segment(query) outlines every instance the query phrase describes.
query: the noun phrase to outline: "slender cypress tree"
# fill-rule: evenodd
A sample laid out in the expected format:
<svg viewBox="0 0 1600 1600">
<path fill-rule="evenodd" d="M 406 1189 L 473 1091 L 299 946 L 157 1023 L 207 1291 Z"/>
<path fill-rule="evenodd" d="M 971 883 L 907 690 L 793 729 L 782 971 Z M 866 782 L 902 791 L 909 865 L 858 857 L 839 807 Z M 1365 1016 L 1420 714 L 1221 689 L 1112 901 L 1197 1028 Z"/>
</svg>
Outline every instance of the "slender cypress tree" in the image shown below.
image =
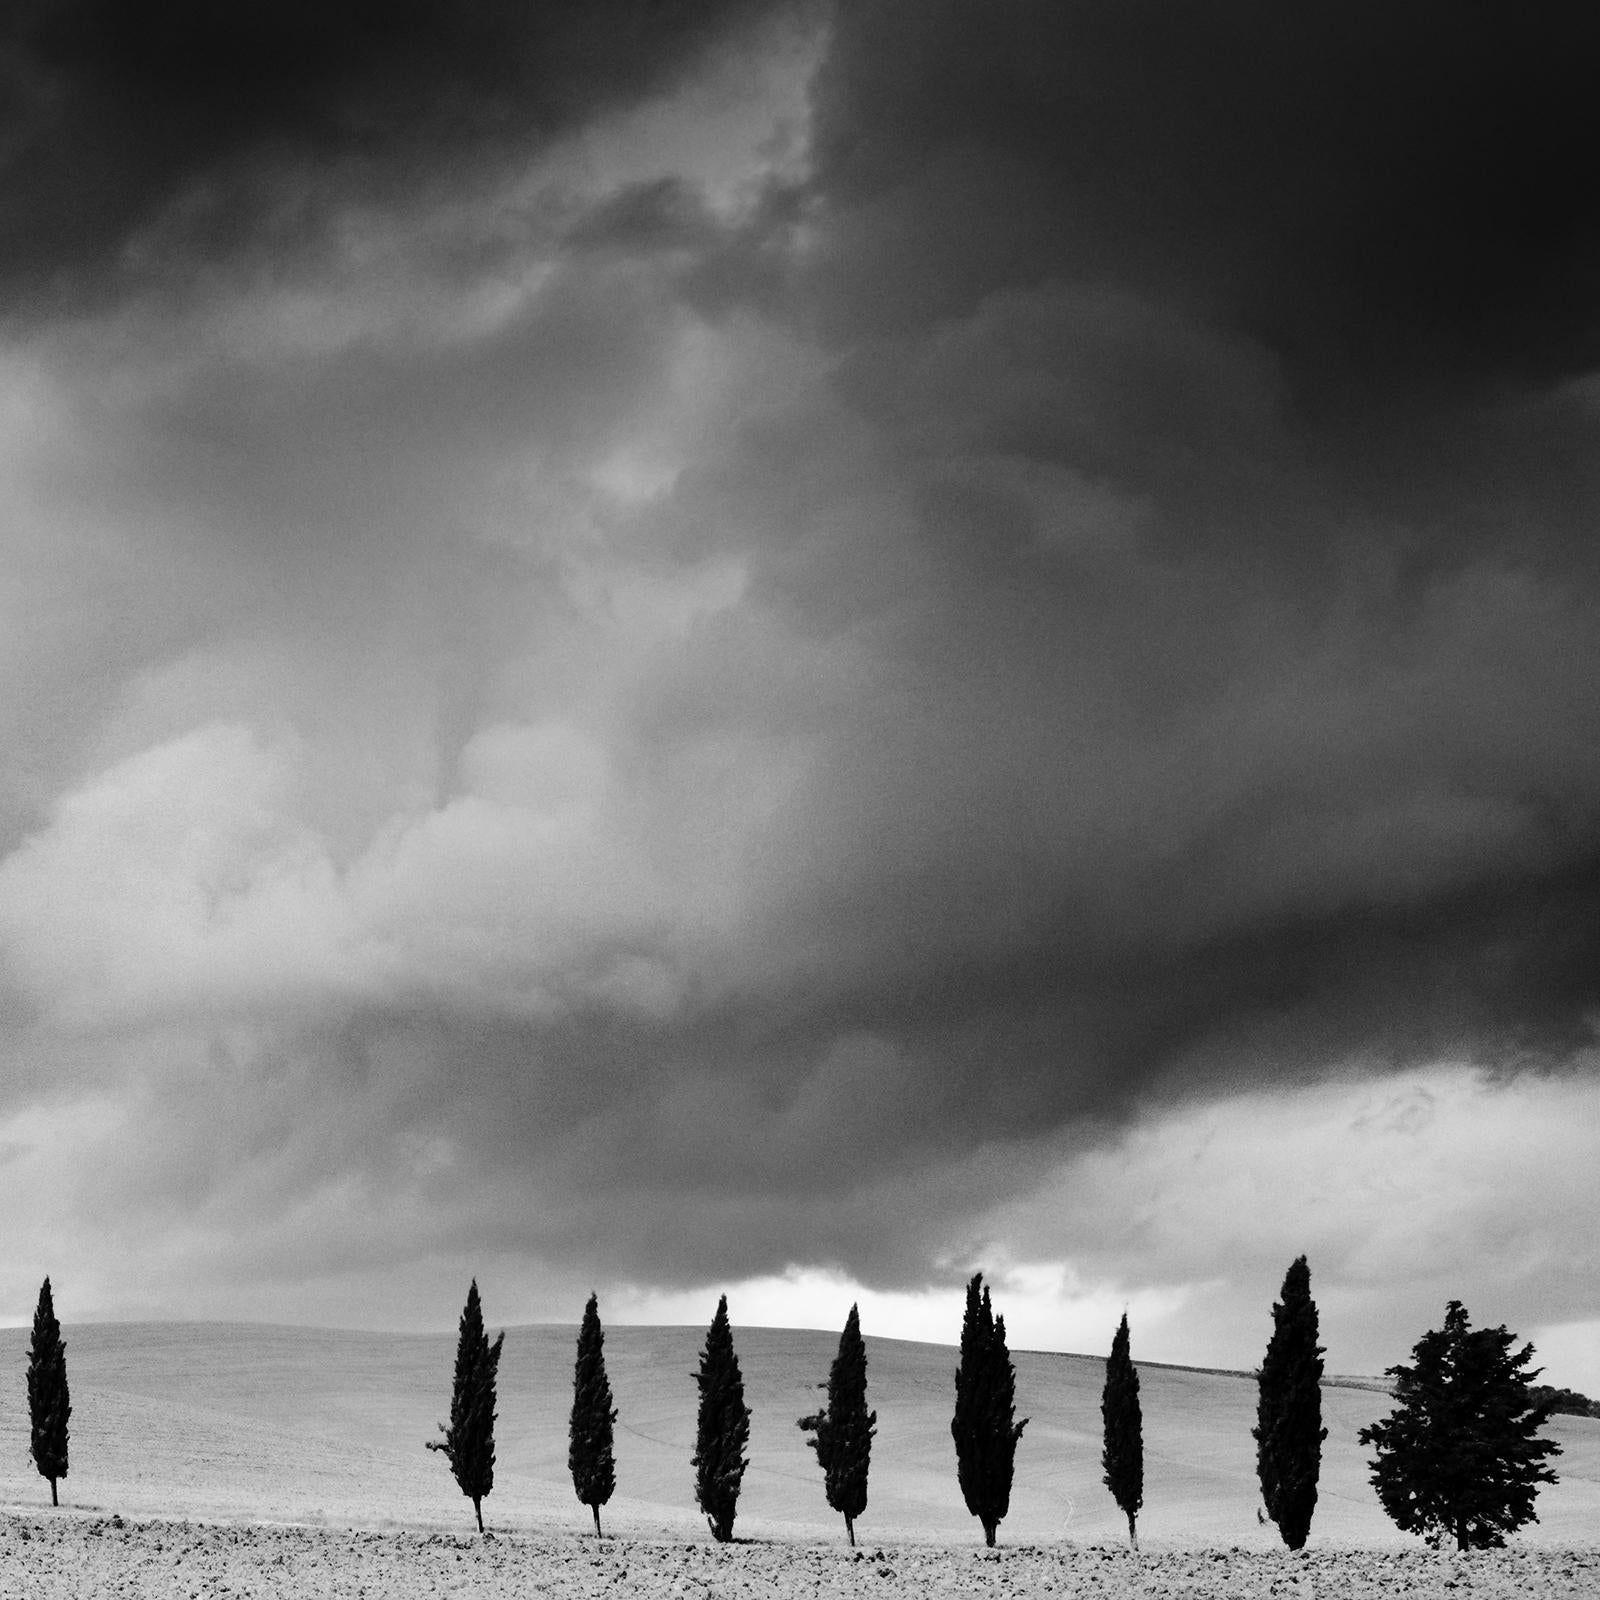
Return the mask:
<svg viewBox="0 0 1600 1600">
<path fill-rule="evenodd" d="M 749 1438 L 750 1411 L 745 1404 L 742 1377 L 730 1333 L 726 1296 L 722 1295 L 710 1326 L 696 1379 L 700 1394 L 696 1449 L 692 1462 L 696 1470 L 696 1496 L 714 1539 L 723 1543 L 731 1539 L 742 1478 L 747 1462 L 744 1452 Z"/>
<path fill-rule="evenodd" d="M 871 1446 L 877 1416 L 866 1406 L 866 1353 L 859 1326 L 858 1307 L 852 1304 L 827 1381 L 817 1386 L 827 1391 L 826 1409 L 798 1420 L 798 1426 L 813 1436 L 808 1440 L 825 1475 L 825 1492 L 829 1506 L 844 1516 L 850 1543 L 854 1547 L 854 1520 L 865 1510 Z"/>
<path fill-rule="evenodd" d="M 1318 1343 L 1318 1312 L 1310 1293 L 1310 1275 L 1305 1255 L 1293 1261 L 1284 1278 L 1280 1301 L 1273 1305 L 1274 1328 L 1258 1378 L 1258 1425 L 1251 1431 L 1258 1445 L 1258 1471 L 1266 1512 L 1277 1525 L 1285 1545 L 1293 1551 L 1305 1546 L 1317 1500 L 1321 1445 L 1328 1431 L 1321 1425 L 1322 1348 Z"/>
<path fill-rule="evenodd" d="M 616 1419 L 603 1353 L 603 1337 L 596 1294 L 590 1293 L 578 1338 L 574 1377 L 574 1393 L 569 1432 L 569 1467 L 578 1499 L 592 1510 L 598 1539 L 601 1535 L 600 1507 L 608 1501 L 614 1490 L 613 1425 Z"/>
<path fill-rule="evenodd" d="M 1015 1422 L 1015 1375 L 1006 1344 L 1003 1317 L 994 1317 L 989 1293 L 979 1272 L 969 1281 L 956 1378 L 956 1401 L 951 1426 L 958 1462 L 958 1479 L 969 1512 L 982 1522 L 988 1547 L 994 1545 L 997 1526 L 1008 1513 L 1016 1445 L 1029 1419 Z"/>
<path fill-rule="evenodd" d="M 504 1339 L 503 1330 L 490 1346 L 484 1327 L 478 1289 L 473 1279 L 460 1321 L 450 1421 L 438 1425 L 444 1439 L 426 1441 L 426 1447 L 446 1454 L 461 1491 L 472 1500 L 480 1534 L 484 1531 L 481 1502 L 492 1492 L 495 1454 L 494 1441 L 497 1370 Z"/>
<path fill-rule="evenodd" d="M 1136 1517 L 1142 1507 L 1143 1489 L 1142 1418 L 1139 1375 L 1130 1357 L 1130 1334 L 1126 1312 L 1114 1336 L 1111 1352 L 1107 1360 L 1102 1405 L 1104 1436 L 1103 1459 L 1103 1481 L 1126 1516 L 1133 1550 L 1138 1548 Z"/>
<path fill-rule="evenodd" d="M 65 1347 L 54 1311 L 50 1279 L 44 1278 L 33 1322 L 27 1377 L 27 1388 L 31 1425 L 31 1453 L 40 1474 L 50 1482 L 53 1506 L 58 1505 L 57 1482 L 68 1474 L 68 1425 L 71 1409 L 65 1359 Z"/>
</svg>

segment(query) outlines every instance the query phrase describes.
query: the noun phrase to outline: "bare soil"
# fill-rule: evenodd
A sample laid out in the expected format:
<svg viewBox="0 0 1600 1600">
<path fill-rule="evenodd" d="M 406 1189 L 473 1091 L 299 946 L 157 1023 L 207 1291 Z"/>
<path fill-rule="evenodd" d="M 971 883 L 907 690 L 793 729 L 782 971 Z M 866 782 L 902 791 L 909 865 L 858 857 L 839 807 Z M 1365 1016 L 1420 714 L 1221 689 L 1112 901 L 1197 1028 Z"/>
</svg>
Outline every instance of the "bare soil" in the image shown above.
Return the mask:
<svg viewBox="0 0 1600 1600">
<path fill-rule="evenodd" d="M 244 1600 L 256 1596 L 295 1596 L 310 1600 L 425 1600 L 429 1597 L 545 1596 L 557 1600 L 623 1595 L 678 1600 L 884 1600 L 898 1596 L 1034 1596 L 1166 1600 L 1362 1600 L 1403 1595 L 1412 1600 L 1497 1600 L 1501 1597 L 1593 1597 L 1600 1593 L 1600 1552 L 1523 1547 L 1460 1556 L 1424 1550 L 1167 1550 L 1136 1555 L 1121 1547 L 1076 1545 L 973 1548 L 927 1545 L 845 1547 L 804 1543 L 586 1539 L 570 1534 L 477 1536 L 285 1525 L 138 1521 L 70 1513 L 0 1515 L 0 1594 L 11 1600 L 104 1596 L 166 1600 Z"/>
</svg>

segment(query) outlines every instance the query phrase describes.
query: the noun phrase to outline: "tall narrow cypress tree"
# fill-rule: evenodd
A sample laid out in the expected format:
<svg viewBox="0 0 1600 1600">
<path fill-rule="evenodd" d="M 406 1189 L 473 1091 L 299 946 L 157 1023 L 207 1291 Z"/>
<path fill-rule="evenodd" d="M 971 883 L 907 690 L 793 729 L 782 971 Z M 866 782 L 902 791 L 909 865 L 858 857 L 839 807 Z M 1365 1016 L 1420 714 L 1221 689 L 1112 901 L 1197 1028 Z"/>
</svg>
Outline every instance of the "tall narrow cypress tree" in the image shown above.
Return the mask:
<svg viewBox="0 0 1600 1600">
<path fill-rule="evenodd" d="M 1284 1280 L 1280 1300 L 1273 1305 L 1274 1328 L 1258 1378 L 1258 1425 L 1251 1431 L 1258 1445 L 1258 1473 L 1267 1514 L 1277 1525 L 1285 1545 L 1293 1551 L 1305 1546 L 1317 1500 L 1321 1445 L 1328 1431 L 1321 1425 L 1322 1348 L 1318 1342 L 1318 1311 L 1310 1293 L 1310 1275 L 1305 1255 L 1292 1262 Z"/>
<path fill-rule="evenodd" d="M 1129 1324 L 1125 1312 L 1115 1333 L 1107 1363 L 1102 1402 L 1104 1437 L 1103 1455 L 1104 1483 L 1127 1518 L 1131 1546 L 1137 1551 L 1136 1516 L 1142 1507 L 1143 1487 L 1142 1415 L 1138 1372 L 1131 1360 Z"/>
<path fill-rule="evenodd" d="M 714 1539 L 722 1543 L 731 1539 L 742 1478 L 747 1462 L 744 1452 L 749 1438 L 750 1411 L 745 1404 L 742 1377 L 732 1341 L 726 1297 L 722 1295 L 710 1326 L 696 1379 L 700 1394 L 696 1449 L 692 1462 L 696 1470 L 696 1496 Z"/>
<path fill-rule="evenodd" d="M 574 1393 L 569 1432 L 569 1466 L 578 1500 L 592 1509 L 597 1537 L 601 1537 L 600 1507 L 608 1501 L 614 1490 L 613 1425 L 616 1419 L 603 1353 L 603 1337 L 596 1294 L 590 1293 L 578 1338 L 574 1375 Z"/>
<path fill-rule="evenodd" d="M 829 1506 L 844 1516 L 850 1544 L 855 1546 L 853 1523 L 866 1508 L 868 1470 L 876 1417 L 866 1406 L 866 1353 L 859 1326 L 858 1306 L 852 1304 L 827 1381 L 817 1386 L 827 1391 L 826 1409 L 798 1420 L 798 1426 L 813 1436 L 808 1440 L 825 1475 L 825 1493 Z"/>
<path fill-rule="evenodd" d="M 1004 1320 L 993 1315 L 989 1292 L 978 1272 L 968 1284 L 956 1382 L 956 1401 L 951 1426 L 958 1462 L 958 1479 L 969 1512 L 981 1521 L 988 1546 L 994 1546 L 996 1529 L 1009 1510 L 1016 1445 L 1028 1421 L 1015 1422 L 1015 1376 L 1005 1339 Z"/>
<path fill-rule="evenodd" d="M 68 1475 L 68 1425 L 71 1409 L 65 1359 L 65 1347 L 54 1311 L 50 1279 L 44 1278 L 33 1322 L 27 1377 L 27 1387 L 31 1426 L 31 1453 L 40 1474 L 50 1482 L 53 1506 L 58 1505 L 57 1481 Z"/>
<path fill-rule="evenodd" d="M 480 1534 L 484 1531 L 481 1502 L 492 1492 L 495 1460 L 494 1433 L 498 1363 L 505 1335 L 501 1332 L 491 1347 L 486 1337 L 477 1285 L 473 1278 L 460 1321 L 450 1420 L 438 1425 L 444 1439 L 426 1441 L 427 1448 L 445 1453 L 462 1492 L 472 1500 Z"/>
</svg>

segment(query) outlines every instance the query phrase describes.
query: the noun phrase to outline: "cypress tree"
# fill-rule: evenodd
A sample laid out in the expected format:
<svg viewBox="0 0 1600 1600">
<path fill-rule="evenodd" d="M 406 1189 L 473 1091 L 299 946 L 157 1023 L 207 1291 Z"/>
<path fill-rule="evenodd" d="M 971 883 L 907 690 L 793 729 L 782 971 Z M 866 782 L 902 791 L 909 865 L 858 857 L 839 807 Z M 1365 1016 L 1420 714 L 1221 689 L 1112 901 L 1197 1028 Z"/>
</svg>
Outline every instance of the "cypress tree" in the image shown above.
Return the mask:
<svg viewBox="0 0 1600 1600">
<path fill-rule="evenodd" d="M 473 1279 L 460 1321 L 450 1420 L 438 1425 L 444 1439 L 426 1441 L 427 1448 L 445 1453 L 462 1492 L 472 1500 L 480 1534 L 484 1531 L 481 1503 L 492 1491 L 495 1453 L 494 1440 L 497 1370 L 504 1338 L 503 1330 L 491 1346 L 485 1332 L 477 1284 Z"/>
<path fill-rule="evenodd" d="M 722 1295 L 710 1326 L 696 1379 L 700 1394 L 695 1457 L 697 1503 L 706 1516 L 713 1539 L 723 1543 L 731 1539 L 743 1473 L 747 1464 L 744 1452 L 749 1438 L 750 1411 L 745 1404 L 742 1378 L 731 1335 L 726 1297 Z"/>
<path fill-rule="evenodd" d="M 1015 1376 L 1005 1339 L 1004 1320 L 993 1315 L 989 1292 L 978 1272 L 968 1283 L 956 1381 L 956 1401 L 951 1426 L 958 1462 L 958 1479 L 969 1512 L 981 1521 L 988 1546 L 994 1546 L 996 1528 L 1008 1512 L 1016 1445 L 1028 1421 L 1014 1421 Z"/>
<path fill-rule="evenodd" d="M 33 1322 L 27 1377 L 27 1387 L 31 1426 L 31 1453 L 40 1474 L 50 1482 L 53 1506 L 58 1505 L 57 1482 L 68 1474 L 68 1425 L 71 1409 L 65 1359 L 65 1347 L 54 1311 L 50 1279 L 44 1278 Z"/>
<path fill-rule="evenodd" d="M 1289 1550 L 1299 1550 L 1306 1542 L 1317 1499 L 1321 1445 L 1328 1431 L 1321 1425 L 1322 1348 L 1318 1343 L 1318 1312 L 1310 1293 L 1310 1277 L 1306 1257 L 1302 1255 L 1288 1268 L 1279 1300 L 1273 1307 L 1274 1328 L 1258 1378 L 1258 1425 L 1251 1431 L 1258 1445 L 1258 1471 L 1265 1507 Z"/>
<path fill-rule="evenodd" d="M 852 1304 L 827 1381 L 817 1386 L 827 1391 L 826 1409 L 798 1420 L 798 1426 L 813 1436 L 808 1440 L 825 1475 L 825 1491 L 828 1505 L 844 1517 L 851 1546 L 855 1545 L 853 1524 L 866 1508 L 868 1470 L 876 1417 L 866 1406 L 866 1353 L 859 1326 L 858 1307 Z"/>
<path fill-rule="evenodd" d="M 597 1537 L 601 1537 L 600 1507 L 608 1501 L 614 1490 L 613 1425 L 616 1419 L 603 1353 L 603 1337 L 596 1294 L 590 1293 L 578 1338 L 574 1377 L 574 1393 L 569 1432 L 569 1466 L 578 1500 L 592 1509 Z"/>
<path fill-rule="evenodd" d="M 1514 1337 L 1504 1326 L 1473 1330 L 1461 1302 L 1450 1301 L 1443 1329 L 1427 1332 L 1413 1349 L 1414 1365 L 1390 1367 L 1397 1407 L 1389 1417 L 1359 1431 L 1359 1442 L 1377 1447 L 1370 1478 L 1387 1513 L 1402 1530 L 1419 1533 L 1436 1549 L 1448 1536 L 1459 1550 L 1503 1547 L 1505 1536 L 1538 1517 L 1533 1507 L 1539 1484 L 1559 1481 L 1545 1460 L 1561 1451 L 1557 1443 L 1537 1437 L 1550 1413 L 1552 1397 L 1536 1398 L 1531 1385 L 1539 1370 L 1527 1371 L 1534 1354 L 1531 1344 L 1513 1353 Z"/>
<path fill-rule="evenodd" d="M 1142 1418 L 1139 1375 L 1130 1358 L 1130 1337 L 1127 1313 L 1123 1314 L 1108 1356 L 1102 1402 L 1104 1483 L 1127 1518 L 1131 1546 L 1137 1551 L 1136 1516 L 1142 1507 L 1143 1487 Z"/>
</svg>

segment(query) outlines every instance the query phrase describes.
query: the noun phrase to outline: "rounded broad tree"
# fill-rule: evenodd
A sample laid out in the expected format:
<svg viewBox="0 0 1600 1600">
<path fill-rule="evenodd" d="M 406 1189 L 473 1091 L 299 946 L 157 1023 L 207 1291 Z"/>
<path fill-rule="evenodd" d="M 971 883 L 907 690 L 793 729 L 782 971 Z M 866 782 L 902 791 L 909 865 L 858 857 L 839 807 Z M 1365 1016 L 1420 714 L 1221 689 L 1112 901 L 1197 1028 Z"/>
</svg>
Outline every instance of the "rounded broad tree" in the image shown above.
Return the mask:
<svg viewBox="0 0 1600 1600">
<path fill-rule="evenodd" d="M 1548 1400 L 1536 1401 L 1531 1392 L 1533 1345 L 1514 1351 L 1515 1337 L 1502 1327 L 1473 1330 L 1461 1302 L 1450 1301 L 1443 1328 L 1427 1332 L 1413 1348 L 1413 1364 L 1390 1367 L 1397 1407 L 1387 1418 L 1359 1431 L 1359 1441 L 1375 1447 L 1371 1480 L 1387 1513 L 1403 1531 L 1420 1533 L 1434 1548 L 1451 1538 L 1459 1550 L 1501 1547 L 1509 1533 L 1538 1518 L 1533 1506 L 1540 1485 L 1559 1481 L 1545 1460 L 1561 1452 L 1558 1443 L 1537 1437 L 1550 1412 Z"/>
</svg>

